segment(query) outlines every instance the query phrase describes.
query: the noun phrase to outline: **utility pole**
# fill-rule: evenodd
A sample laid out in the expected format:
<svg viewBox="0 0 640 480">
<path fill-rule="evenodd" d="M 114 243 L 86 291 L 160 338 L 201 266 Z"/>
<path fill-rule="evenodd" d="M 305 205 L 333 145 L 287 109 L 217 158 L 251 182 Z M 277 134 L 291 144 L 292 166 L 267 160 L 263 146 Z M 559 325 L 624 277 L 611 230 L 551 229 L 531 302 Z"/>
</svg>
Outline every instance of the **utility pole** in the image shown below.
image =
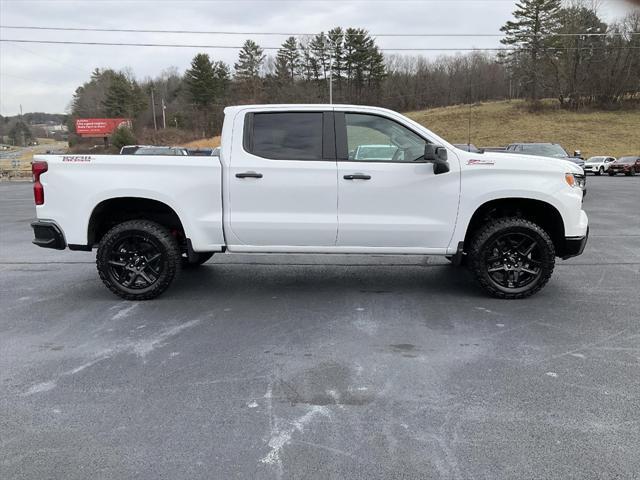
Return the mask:
<svg viewBox="0 0 640 480">
<path fill-rule="evenodd" d="M 471 145 L 471 125 L 472 121 L 471 117 L 472 109 L 472 105 L 470 102 L 469 106 L 468 125 L 468 145 Z"/>
<path fill-rule="evenodd" d="M 166 129 L 166 115 L 165 110 L 166 112 L 166 106 L 164 98 L 163 97 L 161 102 L 162 108 L 162 113 L 163 125 L 163 129 Z"/>
<path fill-rule="evenodd" d="M 158 131 L 157 130 L 157 126 L 156 113 L 155 107 L 154 92 L 153 86 L 151 89 L 152 115 L 153 113 L 154 130 Z"/>
</svg>

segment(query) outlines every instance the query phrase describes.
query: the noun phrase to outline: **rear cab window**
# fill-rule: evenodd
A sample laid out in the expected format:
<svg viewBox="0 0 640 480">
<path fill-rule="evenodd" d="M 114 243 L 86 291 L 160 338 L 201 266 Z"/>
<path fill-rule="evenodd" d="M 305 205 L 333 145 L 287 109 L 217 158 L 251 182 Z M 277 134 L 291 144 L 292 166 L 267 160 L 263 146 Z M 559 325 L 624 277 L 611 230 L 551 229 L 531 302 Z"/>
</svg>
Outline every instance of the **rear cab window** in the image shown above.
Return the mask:
<svg viewBox="0 0 640 480">
<path fill-rule="evenodd" d="M 326 153 L 323 157 L 323 125 L 328 113 L 318 112 L 257 112 L 247 114 L 245 121 L 244 147 L 247 152 L 263 158 L 277 160 L 322 160 L 326 157 Z"/>
</svg>

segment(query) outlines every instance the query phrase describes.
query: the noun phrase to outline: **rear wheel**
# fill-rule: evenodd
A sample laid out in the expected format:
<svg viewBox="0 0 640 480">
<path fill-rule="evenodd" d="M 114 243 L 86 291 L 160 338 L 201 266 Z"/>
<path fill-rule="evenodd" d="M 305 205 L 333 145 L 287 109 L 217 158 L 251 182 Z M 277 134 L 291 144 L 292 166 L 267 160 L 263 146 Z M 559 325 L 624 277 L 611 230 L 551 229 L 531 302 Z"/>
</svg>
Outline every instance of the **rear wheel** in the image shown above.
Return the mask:
<svg viewBox="0 0 640 480">
<path fill-rule="evenodd" d="M 146 220 L 132 220 L 117 225 L 107 232 L 101 240 L 98 249 L 96 263 L 101 280 L 113 293 L 127 300 L 147 300 L 157 297 L 167 289 L 173 280 L 180 265 L 180 252 L 178 244 L 167 228 L 155 222 Z"/>
<path fill-rule="evenodd" d="M 549 280 L 553 271 L 555 262 L 555 247 L 549 235 L 538 225 L 525 219 L 512 217 L 496 219 L 476 232 L 472 240 L 469 252 L 469 268 L 483 289 L 492 296 L 505 299 L 517 299 L 531 296 L 544 287 Z"/>
</svg>

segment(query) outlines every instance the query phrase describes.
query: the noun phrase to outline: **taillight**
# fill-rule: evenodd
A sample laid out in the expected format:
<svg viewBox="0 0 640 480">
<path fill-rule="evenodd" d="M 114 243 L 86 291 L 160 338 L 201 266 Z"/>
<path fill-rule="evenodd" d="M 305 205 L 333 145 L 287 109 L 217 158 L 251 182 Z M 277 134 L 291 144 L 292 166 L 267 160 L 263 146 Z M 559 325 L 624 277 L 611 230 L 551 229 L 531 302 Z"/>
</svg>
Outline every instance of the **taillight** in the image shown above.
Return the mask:
<svg viewBox="0 0 640 480">
<path fill-rule="evenodd" d="M 33 185 L 35 204 L 38 205 L 44 205 L 44 189 L 42 184 L 40 181 L 40 175 L 48 171 L 48 166 L 47 162 L 40 161 L 32 162 L 32 169 Z"/>
</svg>

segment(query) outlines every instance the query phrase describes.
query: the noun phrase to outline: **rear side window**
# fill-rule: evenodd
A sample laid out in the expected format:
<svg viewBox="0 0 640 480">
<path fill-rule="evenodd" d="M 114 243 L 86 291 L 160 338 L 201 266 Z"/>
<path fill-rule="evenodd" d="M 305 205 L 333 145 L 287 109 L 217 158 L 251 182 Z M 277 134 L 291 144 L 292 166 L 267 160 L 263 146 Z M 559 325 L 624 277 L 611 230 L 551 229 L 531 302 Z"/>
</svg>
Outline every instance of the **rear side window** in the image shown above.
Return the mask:
<svg viewBox="0 0 640 480">
<path fill-rule="evenodd" d="M 252 134 L 250 140 L 245 143 L 245 149 L 251 153 L 264 158 L 282 160 L 323 160 L 323 112 L 279 112 L 277 113 L 254 113 L 252 120 Z"/>
</svg>

